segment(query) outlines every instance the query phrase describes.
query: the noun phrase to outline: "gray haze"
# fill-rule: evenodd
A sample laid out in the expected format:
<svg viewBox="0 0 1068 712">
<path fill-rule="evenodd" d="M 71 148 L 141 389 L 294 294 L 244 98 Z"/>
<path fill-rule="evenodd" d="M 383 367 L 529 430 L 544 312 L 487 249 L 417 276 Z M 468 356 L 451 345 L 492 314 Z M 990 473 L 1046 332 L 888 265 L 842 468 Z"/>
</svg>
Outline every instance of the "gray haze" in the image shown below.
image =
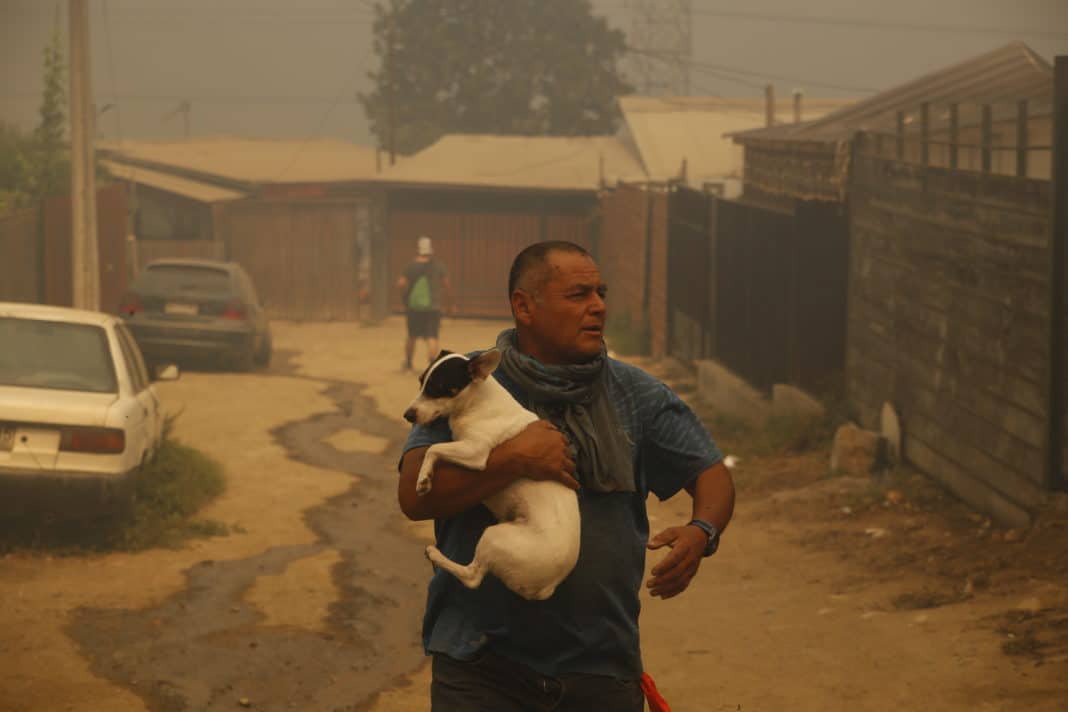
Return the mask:
<svg viewBox="0 0 1068 712">
<path fill-rule="evenodd" d="M 163 118 L 183 100 L 191 100 L 193 136 L 303 137 L 317 134 L 369 144 L 372 140 L 355 93 L 368 88 L 367 72 L 373 67 L 370 0 L 298 2 L 279 0 L 231 0 L 227 2 L 160 0 L 91 0 L 93 91 L 98 106 L 118 105 L 101 115 L 99 133 L 105 137 L 180 137 L 183 129 L 180 117 Z M 692 93 L 742 97 L 760 95 L 759 85 L 771 79 L 781 93 L 803 87 L 809 96 L 864 96 L 858 89 L 882 89 L 1019 38 L 1048 59 L 1068 52 L 1068 0 L 808 0 L 802 4 L 793 0 L 694 0 L 693 58 L 696 63 L 763 73 L 782 80 L 744 75 L 733 80 L 707 66 L 693 68 Z M 28 129 L 34 125 L 40 97 L 42 54 L 57 12 L 65 25 L 66 2 L 0 0 L 0 118 Z M 595 9 L 625 31 L 631 26 L 625 0 L 594 0 Z M 799 16 L 882 23 L 862 26 L 800 22 Z M 970 26 L 973 31 L 926 30 L 901 26 Z M 781 17 L 777 20 L 713 15 L 718 11 Z"/>
</svg>

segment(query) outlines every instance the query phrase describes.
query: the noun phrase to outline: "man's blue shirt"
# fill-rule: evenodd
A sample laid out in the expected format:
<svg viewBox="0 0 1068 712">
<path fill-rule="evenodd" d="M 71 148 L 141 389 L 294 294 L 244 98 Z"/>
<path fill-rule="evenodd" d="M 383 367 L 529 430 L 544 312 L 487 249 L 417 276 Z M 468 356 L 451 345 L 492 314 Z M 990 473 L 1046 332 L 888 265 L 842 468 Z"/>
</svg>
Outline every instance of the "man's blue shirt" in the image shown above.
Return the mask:
<svg viewBox="0 0 1068 712">
<path fill-rule="evenodd" d="M 548 675 L 583 673 L 636 679 L 642 672 L 638 629 L 639 601 L 649 530 L 645 501 L 650 491 L 666 500 L 723 457 L 698 418 L 666 385 L 636 367 L 606 358 L 607 391 L 631 443 L 637 491 L 609 493 L 578 492 L 582 526 L 580 555 L 575 569 L 547 601 L 528 601 L 511 592 L 495 576 L 487 576 L 479 589 L 469 590 L 447 572 L 436 571 L 430 583 L 422 634 L 427 653 L 444 653 L 461 660 L 474 659 L 488 643 L 493 651 Z M 480 505 L 453 517 L 434 520 L 438 548 L 449 558 L 463 564 L 470 563 L 483 529 L 497 522 L 488 509 Z M 403 451 L 452 440 L 447 422 L 443 419 L 412 429 Z M 520 403 L 527 404 L 527 397 L 498 369 L 494 376 Z"/>
</svg>

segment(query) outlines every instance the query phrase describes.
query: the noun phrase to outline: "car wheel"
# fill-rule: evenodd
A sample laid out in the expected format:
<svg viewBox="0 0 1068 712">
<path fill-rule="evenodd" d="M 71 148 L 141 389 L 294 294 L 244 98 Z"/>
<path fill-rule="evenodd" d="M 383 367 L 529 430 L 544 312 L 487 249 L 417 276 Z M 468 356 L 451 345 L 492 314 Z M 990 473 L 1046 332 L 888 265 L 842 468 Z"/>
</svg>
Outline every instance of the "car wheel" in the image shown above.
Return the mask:
<svg viewBox="0 0 1068 712">
<path fill-rule="evenodd" d="M 271 359 L 273 347 L 270 332 L 264 336 L 261 345 L 255 355 L 255 364 L 258 366 L 265 367 L 269 365 Z"/>
</svg>

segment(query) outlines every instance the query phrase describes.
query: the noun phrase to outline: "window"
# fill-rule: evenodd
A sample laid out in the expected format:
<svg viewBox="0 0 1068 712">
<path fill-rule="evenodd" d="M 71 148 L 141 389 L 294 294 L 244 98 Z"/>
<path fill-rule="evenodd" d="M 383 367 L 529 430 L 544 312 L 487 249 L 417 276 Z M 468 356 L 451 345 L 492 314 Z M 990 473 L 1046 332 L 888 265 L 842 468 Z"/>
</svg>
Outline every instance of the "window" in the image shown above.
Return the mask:
<svg viewBox="0 0 1068 712">
<path fill-rule="evenodd" d="M 149 386 L 151 381 L 139 349 L 135 341 L 123 324 L 117 324 L 116 331 L 122 352 L 127 363 L 132 385 L 135 393 L 139 393 Z"/>
<path fill-rule="evenodd" d="M 24 318 L 0 317 L 0 384 L 12 386 L 104 393 L 117 393 L 117 380 L 107 335 L 103 327 L 91 324 L 81 324 Z"/>
<path fill-rule="evenodd" d="M 144 271 L 137 281 L 141 285 L 151 285 L 153 291 L 165 294 L 176 292 L 187 292 L 204 294 L 225 295 L 232 294 L 233 288 L 230 273 L 220 269 L 190 265 L 154 265 Z"/>
</svg>

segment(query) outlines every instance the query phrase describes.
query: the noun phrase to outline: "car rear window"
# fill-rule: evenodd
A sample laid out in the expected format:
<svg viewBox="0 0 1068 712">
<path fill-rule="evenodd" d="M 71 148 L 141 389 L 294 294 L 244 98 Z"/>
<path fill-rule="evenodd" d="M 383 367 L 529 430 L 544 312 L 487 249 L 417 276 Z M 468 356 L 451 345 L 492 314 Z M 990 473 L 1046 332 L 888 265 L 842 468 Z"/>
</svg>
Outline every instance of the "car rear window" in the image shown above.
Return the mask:
<svg viewBox="0 0 1068 712">
<path fill-rule="evenodd" d="M 101 326 L 19 318 L 0 317 L 0 385 L 105 393 L 117 393 L 117 383 L 106 332 Z"/>
<path fill-rule="evenodd" d="M 177 265 L 159 265 L 149 267 L 138 281 L 151 287 L 153 291 L 164 293 L 182 292 L 187 293 L 218 294 L 230 294 L 233 289 L 230 275 L 227 271 L 208 267 Z"/>
</svg>

